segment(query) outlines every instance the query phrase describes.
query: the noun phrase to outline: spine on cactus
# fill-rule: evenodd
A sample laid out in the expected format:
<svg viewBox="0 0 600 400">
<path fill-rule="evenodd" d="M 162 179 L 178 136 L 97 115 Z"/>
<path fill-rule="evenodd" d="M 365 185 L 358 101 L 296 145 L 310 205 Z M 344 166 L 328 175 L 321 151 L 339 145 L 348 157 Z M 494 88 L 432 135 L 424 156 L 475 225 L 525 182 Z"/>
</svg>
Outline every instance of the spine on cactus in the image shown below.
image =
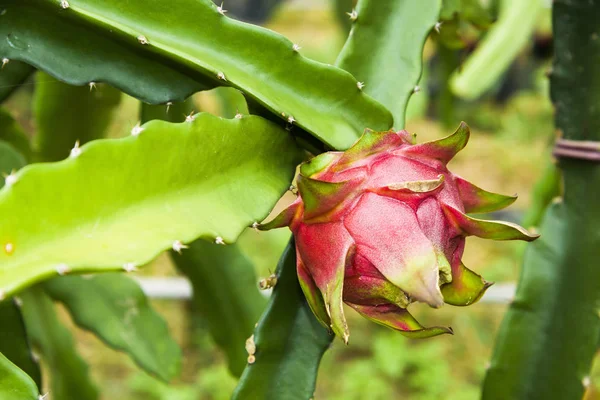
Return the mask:
<svg viewBox="0 0 600 400">
<path fill-rule="evenodd" d="M 516 296 L 501 326 L 491 363 L 484 382 L 483 400 L 520 399 L 581 399 L 590 382 L 589 373 L 594 355 L 597 351 L 600 328 L 598 309 L 600 302 L 600 269 L 598 263 L 600 209 L 597 202 L 600 197 L 600 168 L 598 163 L 584 159 L 561 158 L 558 163 L 564 179 L 564 198 L 552 203 L 547 210 L 540 226 L 541 240 L 531 246 L 526 253 Z M 551 77 L 551 95 L 556 111 L 556 126 L 563 138 L 574 142 L 581 141 L 596 142 L 596 150 L 600 139 L 600 71 L 600 29 L 597 22 L 600 18 L 600 0 L 557 0 L 553 2 L 554 62 Z"/>
<path fill-rule="evenodd" d="M 368 130 L 348 151 L 324 153 L 303 164 L 298 177 L 299 198 L 277 217 L 260 228 L 265 229 L 289 226 L 296 238 L 297 272 L 302 288 L 316 317 L 347 343 L 349 332 L 342 306 L 344 302 L 370 320 L 397 330 L 409 337 L 426 337 L 452 332 L 449 328 L 440 327 L 424 328 L 412 317 L 406 308 L 417 300 L 436 308 L 446 303 L 459 306 L 466 306 L 478 300 L 491 284 L 462 264 L 461 259 L 467 235 L 499 240 L 534 240 L 537 236 L 514 224 L 473 218 L 465 213 L 487 212 L 509 206 L 517 197 L 499 195 L 485 191 L 449 171 L 446 165 L 467 143 L 469 136 L 468 126 L 462 123 L 454 134 L 440 140 L 414 145 L 414 137 L 405 131 L 374 132 Z"/>
</svg>

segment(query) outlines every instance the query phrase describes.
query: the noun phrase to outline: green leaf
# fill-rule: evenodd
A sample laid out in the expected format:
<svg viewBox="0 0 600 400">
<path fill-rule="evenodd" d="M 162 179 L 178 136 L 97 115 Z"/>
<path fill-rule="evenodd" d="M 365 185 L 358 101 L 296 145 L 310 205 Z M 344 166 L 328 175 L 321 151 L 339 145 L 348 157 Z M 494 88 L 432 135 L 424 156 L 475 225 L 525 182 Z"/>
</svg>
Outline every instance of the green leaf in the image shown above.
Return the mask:
<svg viewBox="0 0 600 400">
<path fill-rule="evenodd" d="M 206 114 L 197 114 L 193 122 L 177 124 L 155 121 L 144 124 L 138 135 L 121 139 L 97 140 L 79 149 L 81 154 L 61 162 L 27 166 L 17 173 L 17 182 L 0 191 L 0 248 L 7 251 L 0 251 L 0 290 L 7 295 L 46 277 L 53 276 L 65 269 L 76 272 L 130 270 L 149 261 L 164 249 L 171 248 L 176 241 L 187 243 L 199 237 L 233 243 L 244 228 L 264 218 L 291 182 L 300 154 L 292 139 L 285 130 L 258 117 L 248 116 L 241 119 L 226 120 Z"/>
<path fill-rule="evenodd" d="M 18 304 L 21 300 L 13 299 L 0 302 L 0 353 L 28 375 L 36 383 L 37 387 L 41 389 L 41 374 L 39 365 L 32 355 L 23 319 Z"/>
<path fill-rule="evenodd" d="M 15 90 L 19 88 L 26 79 L 34 72 L 34 68 L 22 62 L 11 60 L 0 69 L 0 103 L 7 99 Z"/>
<path fill-rule="evenodd" d="M 65 328 L 59 320 L 51 300 L 40 288 L 36 287 L 23 292 L 21 296 L 23 302 L 22 309 L 28 333 L 34 346 L 38 349 L 50 372 L 50 391 L 53 400 L 72 400 L 75 393 L 77 400 L 98 400 L 98 392 L 88 374 L 88 366 L 80 357 L 76 350 L 74 339 L 69 330 Z"/>
<path fill-rule="evenodd" d="M 514 60 L 529 40 L 534 28 L 539 13 L 543 6 L 543 0 L 532 0 L 528 1 L 516 0 L 501 0 L 499 16 L 497 21 L 492 27 L 482 41 L 460 69 L 455 72 L 451 78 L 450 87 L 457 96 L 467 99 L 473 99 L 478 97 L 493 86 Z"/>
<path fill-rule="evenodd" d="M 36 79 L 36 88 L 34 102 L 34 108 L 37 130 L 37 148 L 40 158 L 44 161 L 58 161 L 67 157 L 71 149 L 77 140 L 81 144 L 104 136 L 106 130 L 111 121 L 113 111 L 118 107 L 122 94 L 116 89 L 104 84 L 98 84 L 93 88 L 72 86 L 63 83 L 42 72 L 38 72 Z"/>
<path fill-rule="evenodd" d="M 25 159 L 30 160 L 32 155 L 32 153 L 28 139 L 25 133 L 19 125 L 13 118 L 9 112 L 1 108 L 0 109 L 0 140 L 5 142 L 10 145 L 22 155 Z M 21 168 L 24 165 L 19 165 L 14 168 Z"/>
<path fill-rule="evenodd" d="M 359 0 L 356 10 L 357 16 L 348 39 L 338 58 L 336 65 L 352 73 L 358 81 L 365 84 L 363 91 L 378 100 L 392 111 L 395 129 L 404 128 L 406 108 L 410 97 L 413 93 L 421 75 L 423 62 L 423 46 L 431 30 L 438 20 L 441 7 L 441 0 L 424 0 L 420 1 L 406 0 Z M 379 130 L 370 126 L 374 130 Z"/>
<path fill-rule="evenodd" d="M 385 108 L 357 89 L 356 81 L 350 74 L 337 68 L 313 61 L 294 51 L 292 42 L 269 30 L 230 19 L 218 12 L 216 5 L 209 0 L 182 0 L 176 4 L 159 0 L 135 0 L 124 2 L 120 0 L 68 0 L 69 8 L 63 9 L 60 2 L 53 0 L 6 0 L 0 30 L 0 56 L 25 61 L 68 83 L 82 86 L 91 81 L 104 81 L 145 102 L 154 104 L 183 100 L 196 91 L 220 85 L 235 86 L 284 121 L 293 116 L 295 123 L 335 148 L 348 148 L 365 129 L 386 130 L 391 126 L 391 116 Z"/>
<path fill-rule="evenodd" d="M 600 269 L 597 264 L 600 245 L 600 208 L 597 203 L 600 196 L 600 168 L 594 162 L 565 158 L 561 158 L 559 164 L 564 180 L 564 199 L 549 206 L 540 226 L 541 239 L 528 246 L 515 298 L 500 328 L 490 368 L 484 381 L 483 400 L 517 399 L 533 399 L 556 400 L 583 398 L 600 334 Z M 567 140 L 600 141 L 600 69 L 600 41 L 596 40 L 600 10 L 600 1 L 560 1 L 553 2 L 554 65 L 551 80 L 551 93 L 556 111 L 556 126 Z"/>
<path fill-rule="evenodd" d="M 313 396 L 315 388 L 318 367 L 322 356 L 329 346 L 333 337 L 315 318 L 305 298 L 298 282 L 296 267 L 295 245 L 292 239 L 281 257 L 276 273 L 278 280 L 266 310 L 258 324 L 254 336 L 256 347 L 255 362 L 247 366 L 233 395 L 232 400 L 260 399 L 271 400 L 306 400 Z"/>
<path fill-rule="evenodd" d="M 178 269 L 190 279 L 193 287 L 193 305 L 205 319 L 212 338 L 226 354 L 230 371 L 236 376 L 240 376 L 246 364 L 248 355 L 245 350 L 244 343 L 250 336 L 266 304 L 266 299 L 259 293 L 253 265 L 240 251 L 237 245 L 222 246 L 197 240 L 179 254 L 171 251 L 171 257 Z"/>
<path fill-rule="evenodd" d="M 51 279 L 43 284 L 45 291 L 55 300 L 64 304 L 77 325 L 92 332 L 111 347 L 128 353 L 141 368 L 165 381 L 169 381 L 179 373 L 181 361 L 181 352 L 176 342 L 170 337 L 168 326 L 161 316 L 153 310 L 140 287 L 132 280 L 120 274 L 102 274 L 86 278 L 75 276 L 68 276 Z"/>
<path fill-rule="evenodd" d="M 36 383 L 24 372 L 16 366 L 6 357 L 0 352 L 0 398 L 3 400 L 38 400 L 38 389 Z"/>
</svg>

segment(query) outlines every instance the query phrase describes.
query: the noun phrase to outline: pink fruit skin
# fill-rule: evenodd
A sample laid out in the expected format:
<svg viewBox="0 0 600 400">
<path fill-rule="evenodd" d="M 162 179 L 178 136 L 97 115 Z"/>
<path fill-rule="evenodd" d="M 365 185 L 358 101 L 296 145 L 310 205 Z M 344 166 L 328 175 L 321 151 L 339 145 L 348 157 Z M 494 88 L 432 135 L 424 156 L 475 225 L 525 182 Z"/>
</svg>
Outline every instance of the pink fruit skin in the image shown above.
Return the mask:
<svg viewBox="0 0 600 400">
<path fill-rule="evenodd" d="M 311 307 L 319 320 L 347 342 L 349 336 L 342 301 L 369 319 L 397 330 L 408 336 L 425 337 L 452 332 L 448 327 L 423 328 L 406 309 L 412 301 L 424 302 L 437 309 L 446 302 L 456 305 L 467 305 L 477 301 L 490 284 L 461 264 L 466 236 L 471 234 L 500 240 L 513 239 L 533 240 L 536 236 L 513 224 L 478 220 L 467 216 L 464 212 L 499 209 L 513 202 L 515 197 L 498 195 L 484 191 L 450 172 L 445 164 L 467 144 L 469 128 L 463 123 L 453 135 L 436 141 L 415 145 L 409 132 L 366 132 L 356 144 L 345 152 L 325 153 L 302 165 L 298 178 L 299 198 L 271 224 L 264 225 L 265 229 L 288 225 L 296 240 L 299 280 Z"/>
</svg>

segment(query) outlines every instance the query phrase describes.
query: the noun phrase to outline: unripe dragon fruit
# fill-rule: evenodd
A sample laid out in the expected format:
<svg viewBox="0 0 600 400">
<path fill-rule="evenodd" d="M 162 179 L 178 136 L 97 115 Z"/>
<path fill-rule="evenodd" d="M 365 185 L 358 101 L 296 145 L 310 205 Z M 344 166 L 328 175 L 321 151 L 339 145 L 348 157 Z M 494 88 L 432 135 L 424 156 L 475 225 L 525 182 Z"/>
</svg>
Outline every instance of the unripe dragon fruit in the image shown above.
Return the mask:
<svg viewBox="0 0 600 400">
<path fill-rule="evenodd" d="M 413 337 L 428 337 L 452 331 L 442 327 L 423 328 L 406 309 L 409 304 L 416 301 L 424 302 L 436 308 L 446 303 L 459 306 L 475 303 L 491 285 L 461 263 L 466 237 L 470 235 L 499 240 L 533 240 L 537 237 L 515 224 L 477 219 L 464 214 L 494 211 L 510 205 L 517 197 L 500 195 L 484 191 L 449 171 L 446 165 L 467 143 L 470 129 L 463 122 L 454 134 L 439 140 L 418 144 L 413 144 L 413 137 L 406 131 L 373 132 L 368 130 L 348 151 L 324 153 L 301 165 L 297 183 L 299 194 L 298 199 L 272 221 L 261 226 L 262 230 L 289 225 L 295 237 L 297 256 L 297 272 L 301 286 L 316 317 L 347 343 L 349 334 L 343 308 L 344 302 L 369 319 Z"/>
</svg>

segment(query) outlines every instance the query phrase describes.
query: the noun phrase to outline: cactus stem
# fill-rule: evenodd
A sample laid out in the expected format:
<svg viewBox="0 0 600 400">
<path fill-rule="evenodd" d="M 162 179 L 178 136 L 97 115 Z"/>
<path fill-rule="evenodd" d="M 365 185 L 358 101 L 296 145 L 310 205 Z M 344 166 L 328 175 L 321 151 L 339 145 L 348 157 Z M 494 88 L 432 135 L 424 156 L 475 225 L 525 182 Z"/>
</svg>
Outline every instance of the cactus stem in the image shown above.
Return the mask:
<svg viewBox="0 0 600 400">
<path fill-rule="evenodd" d="M 227 10 L 224 9 L 223 6 L 224 3 L 222 2 L 220 6 L 217 6 L 217 10 L 220 14 L 224 16 L 227 11 Z"/>
<path fill-rule="evenodd" d="M 5 57 L 4 59 L 3 57 L 1 62 L 2 62 L 1 68 L 3 69 L 5 65 L 9 63 L 10 61 L 10 59 L 9 59 Z"/>
<path fill-rule="evenodd" d="M 181 242 L 182 241 L 177 240 L 175 241 L 174 241 L 172 245 L 172 249 L 176 252 L 180 254 L 183 249 L 187 249 L 189 247 Z"/>
<path fill-rule="evenodd" d="M 56 267 L 56 271 L 59 275 L 63 276 L 67 274 L 71 271 L 67 264 L 62 263 L 64 264 L 60 264 Z"/>
<path fill-rule="evenodd" d="M 90 91 L 91 91 L 96 88 L 96 82 L 95 82 L 92 81 L 88 83 L 88 85 L 90 89 Z"/>
<path fill-rule="evenodd" d="M 222 72 L 218 72 L 217 77 L 220 80 L 227 81 L 227 80 L 224 73 Z"/>
<path fill-rule="evenodd" d="M 68 1 L 66 0 L 61 0 L 60 5 L 62 9 L 66 9 L 65 10 L 70 8 L 70 5 Z"/>
<path fill-rule="evenodd" d="M 81 150 L 79 142 L 79 140 L 78 139 L 75 143 L 74 147 L 72 148 L 70 152 L 70 156 L 71 158 L 75 158 L 79 156 L 81 154 Z"/>
<path fill-rule="evenodd" d="M 357 82 L 357 87 L 360 91 L 361 90 L 365 87 L 365 83 L 363 82 Z"/>
<path fill-rule="evenodd" d="M 139 122 L 132 128 L 131 133 L 131 135 L 134 136 L 138 136 L 144 129 L 145 128 L 141 127 Z"/>
<path fill-rule="evenodd" d="M 221 245 L 225 245 L 226 243 L 224 241 L 222 237 L 219 236 L 215 238 L 215 243 Z"/>
<path fill-rule="evenodd" d="M 18 179 L 16 175 L 15 170 L 12 170 L 10 174 L 6 175 L 7 174 L 4 174 L 5 178 L 5 185 L 8 187 L 12 185 L 17 182 Z"/>
<path fill-rule="evenodd" d="M 441 28 L 441 27 L 443 23 L 444 22 L 440 21 L 438 22 L 434 25 L 434 29 L 439 35 Z"/>
<path fill-rule="evenodd" d="M 143 35 L 139 35 L 137 38 L 138 42 L 143 45 L 148 45 L 149 43 L 148 39 Z"/>
<path fill-rule="evenodd" d="M 357 9 L 353 9 L 350 13 L 346 13 L 349 17 L 351 21 L 356 21 L 358 18 L 358 14 L 356 10 Z"/>
<path fill-rule="evenodd" d="M 292 49 L 293 47 L 293 51 L 298 52 L 302 47 L 297 44 L 294 43 Z"/>
<path fill-rule="evenodd" d="M 134 263 L 128 262 L 130 263 L 125 263 L 123 266 L 123 270 L 127 272 L 133 272 L 137 271 L 137 268 Z"/>
</svg>

